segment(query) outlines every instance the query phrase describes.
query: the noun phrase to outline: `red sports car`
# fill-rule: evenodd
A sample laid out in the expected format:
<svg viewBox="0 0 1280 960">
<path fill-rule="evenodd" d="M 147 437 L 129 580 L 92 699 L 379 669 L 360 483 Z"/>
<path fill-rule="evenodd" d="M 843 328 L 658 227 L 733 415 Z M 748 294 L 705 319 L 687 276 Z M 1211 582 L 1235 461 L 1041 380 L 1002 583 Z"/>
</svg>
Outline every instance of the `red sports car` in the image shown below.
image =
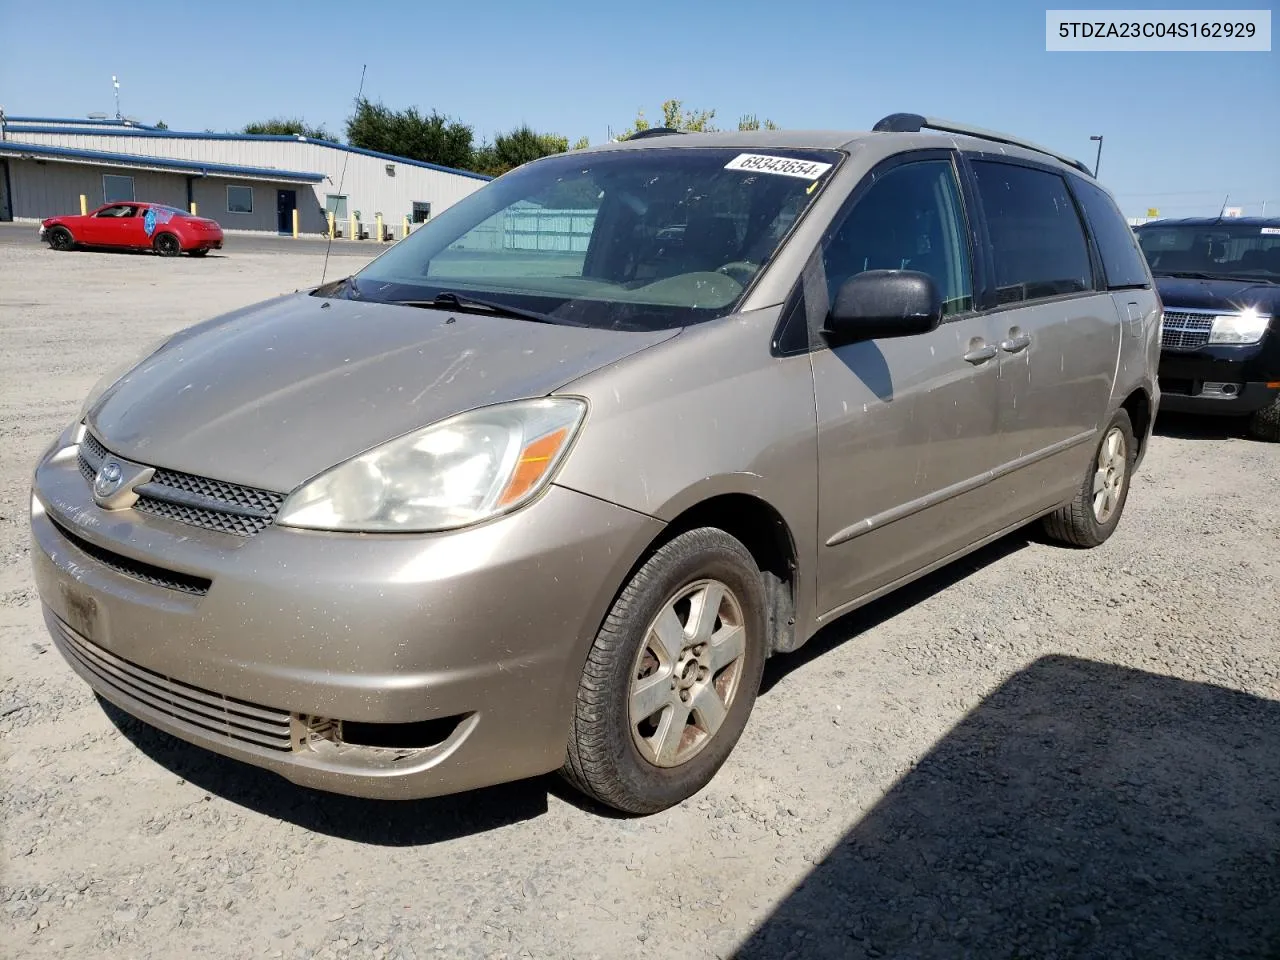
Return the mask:
<svg viewBox="0 0 1280 960">
<path fill-rule="evenodd" d="M 77 247 L 151 249 L 161 256 L 176 256 L 184 252 L 203 257 L 210 249 L 220 249 L 223 244 L 223 232 L 217 221 L 192 215 L 180 209 L 166 205 L 140 202 L 119 202 L 105 205 L 87 214 L 49 218 L 42 221 L 39 236 L 54 250 L 70 250 Z"/>
</svg>

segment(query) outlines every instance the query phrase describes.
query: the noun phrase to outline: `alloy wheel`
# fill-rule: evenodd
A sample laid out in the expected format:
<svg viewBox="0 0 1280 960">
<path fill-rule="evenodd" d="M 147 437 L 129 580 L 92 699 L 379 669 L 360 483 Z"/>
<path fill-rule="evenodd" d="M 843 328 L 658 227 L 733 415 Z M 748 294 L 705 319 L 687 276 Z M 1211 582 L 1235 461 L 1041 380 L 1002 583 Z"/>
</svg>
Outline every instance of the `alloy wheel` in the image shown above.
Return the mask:
<svg viewBox="0 0 1280 960">
<path fill-rule="evenodd" d="M 647 629 L 633 669 L 630 688 L 629 719 L 633 740 L 644 759 L 658 767 L 678 767 L 696 755 L 715 737 L 735 699 L 743 673 L 746 651 L 746 629 L 741 602 L 722 581 L 703 580 L 685 586 L 667 601 Z"/>
<path fill-rule="evenodd" d="M 1105 437 L 1099 449 L 1092 487 L 1094 516 L 1099 524 L 1106 524 L 1114 514 L 1121 500 L 1127 478 L 1128 460 L 1127 444 L 1122 431 L 1114 426 Z"/>
</svg>

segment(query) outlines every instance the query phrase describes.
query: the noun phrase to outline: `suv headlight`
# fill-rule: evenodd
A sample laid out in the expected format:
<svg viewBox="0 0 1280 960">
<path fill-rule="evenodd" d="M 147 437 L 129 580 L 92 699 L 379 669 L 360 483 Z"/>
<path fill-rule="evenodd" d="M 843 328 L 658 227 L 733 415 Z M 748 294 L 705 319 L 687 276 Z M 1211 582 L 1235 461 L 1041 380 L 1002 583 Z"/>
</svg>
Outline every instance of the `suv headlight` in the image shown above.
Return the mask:
<svg viewBox="0 0 1280 960">
<path fill-rule="evenodd" d="M 1255 309 L 1250 308 L 1239 314 L 1231 315 L 1222 315 L 1214 317 L 1209 340 L 1210 344 L 1231 344 L 1244 345 L 1258 343 L 1266 332 L 1270 318 L 1261 314 Z"/>
<path fill-rule="evenodd" d="M 467 412 L 390 441 L 324 472 L 292 493 L 281 508 L 277 523 L 284 526 L 339 531 L 376 532 L 423 532 L 456 529 L 514 510 L 536 496 L 549 482 L 581 426 L 586 412 L 586 402 L 573 398 L 550 398 L 500 404 Z"/>
</svg>

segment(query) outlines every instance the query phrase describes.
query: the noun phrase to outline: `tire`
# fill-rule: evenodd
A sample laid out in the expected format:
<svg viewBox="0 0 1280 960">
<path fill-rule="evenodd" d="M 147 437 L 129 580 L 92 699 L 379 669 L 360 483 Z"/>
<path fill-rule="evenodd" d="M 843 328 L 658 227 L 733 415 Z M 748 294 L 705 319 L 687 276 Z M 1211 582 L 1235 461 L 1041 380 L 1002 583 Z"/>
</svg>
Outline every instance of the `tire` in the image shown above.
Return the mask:
<svg viewBox="0 0 1280 960">
<path fill-rule="evenodd" d="M 1043 526 L 1049 538 L 1068 545 L 1086 548 L 1098 547 L 1109 538 L 1117 527 L 1126 504 L 1136 457 L 1137 447 L 1129 414 L 1123 408 L 1117 412 L 1103 432 L 1102 438 L 1085 474 L 1080 489 L 1072 501 L 1044 518 Z"/>
<path fill-rule="evenodd" d="M 50 249 L 63 252 L 69 251 L 74 248 L 74 240 L 70 231 L 63 227 L 54 227 L 48 232 L 47 239 Z"/>
<path fill-rule="evenodd" d="M 153 248 L 157 254 L 163 257 L 173 257 L 178 256 L 181 252 L 181 245 L 179 239 L 173 233 L 163 233 L 156 236 L 153 242 Z"/>
<path fill-rule="evenodd" d="M 1272 442 L 1280 442 L 1280 397 L 1276 397 L 1269 406 L 1267 406 L 1251 415 L 1249 422 L 1249 434 L 1255 439 Z"/>
<path fill-rule="evenodd" d="M 719 529 L 704 527 L 681 534 L 654 553 L 622 589 L 592 645 L 579 686 L 562 776 L 584 794 L 627 814 L 648 814 L 668 808 L 696 794 L 713 778 L 739 739 L 758 694 L 767 647 L 766 601 L 760 571 L 743 544 Z M 714 618 L 698 617 L 696 613 L 720 596 Z M 741 655 L 728 660 L 741 644 Z M 653 705 L 648 717 L 638 715 Z"/>
<path fill-rule="evenodd" d="M 209 251 L 207 248 L 202 248 L 200 249 L 196 249 L 189 251 L 190 256 L 195 257 L 203 257 L 207 255 Z"/>
</svg>

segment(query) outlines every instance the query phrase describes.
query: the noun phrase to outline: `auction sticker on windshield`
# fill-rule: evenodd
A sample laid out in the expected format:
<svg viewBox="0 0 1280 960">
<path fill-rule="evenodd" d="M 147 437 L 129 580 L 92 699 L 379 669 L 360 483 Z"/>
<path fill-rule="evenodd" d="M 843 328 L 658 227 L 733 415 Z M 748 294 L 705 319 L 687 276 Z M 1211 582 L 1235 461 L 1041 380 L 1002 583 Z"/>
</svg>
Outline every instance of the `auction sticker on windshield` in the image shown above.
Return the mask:
<svg viewBox="0 0 1280 960">
<path fill-rule="evenodd" d="M 832 163 L 824 163 L 806 160 L 766 155 L 748 154 L 740 154 L 725 165 L 725 169 L 741 170 L 777 174 L 811 180 L 818 178 L 832 167 Z"/>
<path fill-rule="evenodd" d="M 1274 227 L 1261 227 L 1261 235 L 1280 235 L 1280 228 Z"/>
</svg>

